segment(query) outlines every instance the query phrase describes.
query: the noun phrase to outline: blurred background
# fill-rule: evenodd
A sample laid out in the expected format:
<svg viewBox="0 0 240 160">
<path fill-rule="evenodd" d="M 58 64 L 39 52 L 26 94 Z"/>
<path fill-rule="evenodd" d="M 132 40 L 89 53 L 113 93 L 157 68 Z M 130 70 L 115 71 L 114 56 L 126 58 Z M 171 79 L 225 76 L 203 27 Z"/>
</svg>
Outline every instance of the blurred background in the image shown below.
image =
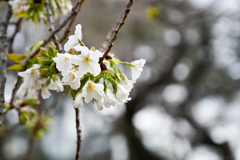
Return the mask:
<svg viewBox="0 0 240 160">
<path fill-rule="evenodd" d="M 131 61 L 142 58 L 147 60 L 143 72 L 131 92 L 132 100 L 125 105 L 98 111 L 95 105 L 84 105 L 81 109 L 81 122 L 83 139 L 81 153 L 81 160 L 226 160 L 240 160 L 240 16 L 240 0 L 135 0 L 134 4 L 125 24 L 121 30 L 112 50 L 116 57 L 124 61 Z M 74 159 L 75 153 L 76 137 L 74 111 L 71 98 L 60 94 L 53 93 L 54 96 L 45 102 L 47 108 L 51 104 L 57 105 L 49 133 L 40 141 L 35 142 L 30 158 L 32 160 L 69 160 Z M 107 33 L 118 19 L 122 10 L 128 0 L 85 0 L 75 24 L 81 23 L 83 27 L 83 40 L 86 45 L 100 48 L 105 39 Z M 22 126 L 8 130 L 0 140 L 0 160 L 18 160 L 22 158 L 27 149 L 29 136 L 26 131 Z M 14 53 L 26 53 L 25 48 L 29 48 L 33 43 L 48 37 L 48 28 L 43 25 L 35 26 L 30 22 L 24 22 L 14 41 L 12 49 Z M 16 72 L 8 72 L 8 79 L 6 87 L 7 100 L 9 101 L 11 93 L 16 76 Z M 18 120 L 17 112 L 13 110 L 5 116 L 5 124 L 15 124 Z M 0 3 L 2 18 L 6 3 Z M 9 35 L 13 32 L 14 28 L 10 26 L 8 30 Z M 61 18 L 56 24 L 57 25 L 65 18 Z"/>
</svg>

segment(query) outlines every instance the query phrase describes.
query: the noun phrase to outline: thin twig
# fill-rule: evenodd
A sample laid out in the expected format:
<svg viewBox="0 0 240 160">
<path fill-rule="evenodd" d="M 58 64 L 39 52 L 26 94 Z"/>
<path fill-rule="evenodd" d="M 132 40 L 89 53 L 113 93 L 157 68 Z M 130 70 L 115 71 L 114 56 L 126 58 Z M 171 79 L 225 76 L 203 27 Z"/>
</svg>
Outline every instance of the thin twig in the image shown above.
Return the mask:
<svg viewBox="0 0 240 160">
<path fill-rule="evenodd" d="M 80 4 L 80 2 L 77 2 L 73 8 L 71 12 L 59 26 L 50 34 L 48 38 L 44 40 L 42 44 L 33 52 L 25 62 L 23 65 L 22 69 L 20 70 L 22 71 L 26 70 L 28 63 L 29 65 L 29 60 L 33 58 L 33 57 L 37 55 L 40 50 L 40 48 L 45 46 L 49 41 L 50 43 L 50 41 L 56 33 L 58 33 L 68 22 L 75 14 L 77 14 L 76 10 L 77 8 Z M 11 100 L 10 103 L 11 107 L 13 105 L 14 97 L 15 99 L 17 89 L 21 82 L 19 81 L 21 81 L 21 77 L 18 76 L 17 81 L 15 84 L 12 94 Z"/>
<path fill-rule="evenodd" d="M 46 0 L 45 3 L 46 10 L 47 14 L 47 18 L 49 23 L 49 32 L 51 33 L 54 29 L 55 28 L 53 24 L 53 20 L 52 16 L 51 7 L 50 0 Z M 53 40 L 59 52 L 62 52 L 62 48 L 61 44 L 60 44 L 58 39 L 59 39 L 56 33 L 53 37 Z"/>
<path fill-rule="evenodd" d="M 23 159 L 24 160 L 28 160 L 30 156 L 30 154 L 33 148 L 34 142 L 34 138 L 33 133 L 30 138 L 28 143 L 28 147 L 27 151 L 24 156 Z"/>
<path fill-rule="evenodd" d="M 7 77 L 6 73 L 7 61 L 7 56 L 2 54 L 3 53 L 8 53 L 8 49 L 7 34 L 7 30 L 8 26 L 12 13 L 11 7 L 8 3 L 7 10 L 7 11 L 6 15 L 5 20 L 3 23 L 2 28 L 1 41 L 2 43 L 0 47 L 0 51 L 1 55 L 0 54 L 1 64 L 1 75 L 0 92 L 0 127 L 2 126 L 3 112 L 5 100 L 4 92 L 5 90 L 5 85 Z"/>
<path fill-rule="evenodd" d="M 13 52 L 12 49 L 13 42 L 17 33 L 19 32 L 21 28 L 22 18 L 21 18 L 19 19 L 18 20 L 18 21 L 14 23 L 15 27 L 15 30 L 13 34 L 8 40 L 9 41 L 8 46 L 9 53 L 12 53 Z"/>
<path fill-rule="evenodd" d="M 81 147 L 82 138 L 81 135 L 80 118 L 80 110 L 77 108 L 75 108 L 76 125 L 77 140 L 76 144 L 77 142 L 76 153 L 75 160 L 79 160 Z"/>
<path fill-rule="evenodd" d="M 60 43 L 62 43 L 67 37 L 70 32 L 71 28 L 71 27 L 75 21 L 76 18 L 78 14 L 81 10 L 82 5 L 84 1 L 85 0 L 79 0 L 79 4 L 80 2 L 78 9 L 77 8 L 76 13 L 72 18 L 67 28 L 64 33 L 63 37 L 61 38 Z"/>
<path fill-rule="evenodd" d="M 106 50 L 108 46 L 108 44 L 110 40 L 114 33 L 114 32 L 119 24 L 121 20 L 122 19 L 118 19 L 114 26 L 110 29 L 112 30 L 109 30 L 105 38 L 105 40 L 102 44 L 102 47 L 99 49 L 102 51 Z M 124 10 L 123 10 L 120 17 L 123 17 L 124 13 Z"/>
<path fill-rule="evenodd" d="M 99 62 L 101 65 L 104 59 L 108 54 L 113 46 L 113 42 L 117 39 L 118 34 L 121 28 L 124 24 L 127 17 L 130 11 L 131 7 L 133 4 L 133 0 L 129 0 L 129 1 L 124 10 L 124 13 L 121 18 L 110 40 L 109 39 L 108 47 L 104 54 L 102 58 L 100 58 Z"/>
</svg>

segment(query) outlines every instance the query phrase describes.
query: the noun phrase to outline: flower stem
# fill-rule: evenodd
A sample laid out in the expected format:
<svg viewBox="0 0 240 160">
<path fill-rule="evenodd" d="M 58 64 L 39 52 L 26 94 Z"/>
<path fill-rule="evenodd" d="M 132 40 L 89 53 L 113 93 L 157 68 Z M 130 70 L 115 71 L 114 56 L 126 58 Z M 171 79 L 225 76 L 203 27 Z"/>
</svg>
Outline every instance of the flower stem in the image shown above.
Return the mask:
<svg viewBox="0 0 240 160">
<path fill-rule="evenodd" d="M 79 160 L 81 147 L 82 138 L 81 134 L 80 119 L 80 110 L 79 108 L 75 108 L 76 125 L 77 139 L 77 143 L 76 141 L 77 145 L 76 150 L 75 160 Z"/>
</svg>

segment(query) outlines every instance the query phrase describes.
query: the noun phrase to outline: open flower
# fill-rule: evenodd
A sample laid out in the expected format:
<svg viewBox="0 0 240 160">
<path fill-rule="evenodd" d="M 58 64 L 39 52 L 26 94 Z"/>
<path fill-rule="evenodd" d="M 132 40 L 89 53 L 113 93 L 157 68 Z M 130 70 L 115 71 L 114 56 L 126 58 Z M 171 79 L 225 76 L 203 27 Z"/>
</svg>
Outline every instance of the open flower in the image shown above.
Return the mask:
<svg viewBox="0 0 240 160">
<path fill-rule="evenodd" d="M 80 66 L 78 71 L 77 73 L 81 78 L 84 74 L 89 73 L 90 73 L 94 75 L 95 76 L 100 75 L 98 74 L 102 71 L 101 70 L 100 66 L 98 62 L 99 62 L 99 58 L 103 55 L 103 53 L 97 50 L 91 49 L 90 51 L 87 47 L 84 47 L 80 48 L 76 48 L 77 51 L 81 51 L 81 55 L 73 55 L 72 58 L 71 62 L 76 65 Z"/>
<path fill-rule="evenodd" d="M 130 67 L 132 75 L 132 79 L 135 80 L 137 80 L 140 76 L 143 69 L 143 67 L 146 62 L 146 60 L 144 59 L 139 59 L 141 60 L 137 60 L 130 63 L 130 64 L 134 66 L 132 67 Z"/>
<path fill-rule="evenodd" d="M 71 65 L 71 63 L 70 59 L 72 55 L 68 53 L 63 54 L 59 53 L 57 53 L 57 57 L 54 57 L 53 59 L 56 64 L 56 68 L 60 71 L 61 71 L 62 76 L 63 75 L 65 75 L 69 74 L 69 69 Z"/>
<path fill-rule="evenodd" d="M 78 73 L 79 67 L 78 67 L 71 65 L 70 69 L 69 69 L 67 74 L 63 75 L 62 81 L 64 85 L 70 85 L 71 88 L 77 90 L 80 86 L 81 85 L 80 80 L 82 76 L 81 77 Z"/>
<path fill-rule="evenodd" d="M 75 28 L 75 30 L 74 35 L 72 35 L 68 37 L 68 41 L 66 42 L 64 46 L 64 50 L 67 52 L 72 48 L 77 45 L 81 46 L 79 44 L 79 42 L 83 41 L 82 40 L 82 30 L 81 32 L 82 27 L 79 23 Z"/>
<path fill-rule="evenodd" d="M 51 79 L 50 84 L 46 87 L 41 88 L 41 95 L 43 99 L 46 99 L 50 97 L 51 95 L 51 94 L 49 90 L 56 90 L 57 92 L 62 91 L 64 90 L 63 85 L 59 78 L 60 77 L 55 77 L 54 81 L 53 79 Z"/>
<path fill-rule="evenodd" d="M 129 92 L 123 85 L 119 84 L 118 85 L 118 89 L 116 95 L 116 99 L 117 99 L 119 103 L 124 103 L 130 100 L 132 99 L 129 97 L 130 92 L 129 94 L 130 90 Z"/>
<path fill-rule="evenodd" d="M 110 108 L 112 106 L 116 106 L 120 104 L 113 93 L 112 93 L 110 89 L 107 89 L 106 94 L 104 98 L 104 105 L 106 108 Z"/>
<path fill-rule="evenodd" d="M 20 97 L 24 97 L 27 92 L 27 97 L 35 97 L 36 95 L 37 90 L 40 89 L 42 84 L 46 83 L 47 80 L 46 79 L 41 77 L 40 74 L 40 73 L 37 69 L 41 68 L 40 67 L 38 64 L 34 64 L 33 67 L 30 68 L 25 71 L 17 73 L 21 78 L 22 76 L 24 80 L 17 92 L 17 96 Z"/>
<path fill-rule="evenodd" d="M 26 0 L 12 0 L 14 1 L 9 1 L 9 3 L 12 7 L 12 9 L 14 12 L 18 12 L 23 10 L 24 11 L 25 11 L 29 8 L 27 4 L 26 5 Z"/>
<path fill-rule="evenodd" d="M 122 83 L 125 89 L 130 92 L 133 87 L 133 84 L 136 83 L 136 80 L 129 80 L 124 74 L 124 80 L 122 80 Z"/>
<path fill-rule="evenodd" d="M 93 100 L 95 101 L 99 110 L 102 110 L 104 106 L 103 103 L 103 99 L 105 95 L 103 90 L 104 88 L 105 87 L 101 84 L 97 84 L 91 81 L 88 81 L 83 88 L 83 90 L 81 96 L 85 98 L 85 102 L 88 103 Z"/>
</svg>

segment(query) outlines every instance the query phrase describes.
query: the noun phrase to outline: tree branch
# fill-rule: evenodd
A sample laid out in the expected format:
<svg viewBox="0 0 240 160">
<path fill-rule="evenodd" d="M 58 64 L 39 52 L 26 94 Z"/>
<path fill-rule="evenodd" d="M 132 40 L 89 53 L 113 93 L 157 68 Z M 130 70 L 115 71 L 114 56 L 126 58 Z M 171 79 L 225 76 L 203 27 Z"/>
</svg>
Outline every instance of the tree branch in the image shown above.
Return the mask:
<svg viewBox="0 0 240 160">
<path fill-rule="evenodd" d="M 28 147 L 27 151 L 24 156 L 23 159 L 24 160 L 28 160 L 30 156 L 30 154 L 33 148 L 34 142 L 34 137 L 32 134 L 28 142 Z"/>
<path fill-rule="evenodd" d="M 2 126 L 3 112 L 5 100 L 4 92 L 5 90 L 5 85 L 7 77 L 6 73 L 7 61 L 7 56 L 3 54 L 9 53 L 8 52 L 8 48 L 7 35 L 7 30 L 8 26 L 12 13 L 11 7 L 8 3 L 7 10 L 7 11 L 6 15 L 5 20 L 2 24 L 3 24 L 2 27 L 1 41 L 2 43 L 0 47 L 0 51 L 1 55 L 0 54 L 1 64 L 1 71 L 2 77 L 1 75 L 0 90 L 0 127 Z"/>
<path fill-rule="evenodd" d="M 116 28 L 114 27 L 116 26 L 112 27 L 116 29 L 113 32 L 113 34 L 111 38 L 108 43 L 108 47 L 103 56 L 103 57 L 100 58 L 99 63 L 99 64 L 103 64 L 102 63 L 104 59 L 108 54 L 113 46 L 113 42 L 117 39 L 118 34 L 121 28 L 124 24 L 127 17 L 130 11 L 131 7 L 133 4 L 133 0 L 129 0 L 129 1 L 125 8 L 124 9 L 123 15 L 122 15 L 120 20 Z M 112 33 L 108 34 L 111 35 L 111 34 Z"/>
<path fill-rule="evenodd" d="M 79 6 L 81 1 L 80 1 L 76 3 L 71 12 L 59 26 L 50 34 L 48 38 L 44 40 L 42 44 L 33 52 L 25 62 L 23 65 L 23 68 L 20 70 L 22 71 L 26 70 L 28 63 L 29 65 L 29 60 L 33 58 L 33 57 L 37 55 L 40 50 L 40 48 L 45 46 L 54 36 L 57 33 L 62 29 L 75 14 L 77 14 L 76 10 L 78 6 Z M 11 107 L 13 105 L 14 97 L 15 99 L 17 89 L 21 82 L 20 83 L 21 77 L 18 76 L 17 81 L 15 84 L 12 94 L 11 100 L 10 103 Z"/>
<path fill-rule="evenodd" d="M 85 0 L 79 0 L 79 6 L 77 10 L 77 7 L 74 15 L 72 18 L 70 23 L 65 31 L 63 36 L 60 41 L 61 44 L 67 37 L 70 32 L 71 28 L 71 27 L 75 21 L 76 18 L 78 14 L 81 10 L 82 5 L 84 1 Z"/>
<path fill-rule="evenodd" d="M 81 145 L 82 139 L 81 134 L 80 119 L 80 110 L 77 108 L 75 108 L 76 125 L 77 140 L 76 144 L 77 143 L 76 151 L 75 160 L 79 160 L 80 154 Z"/>
<path fill-rule="evenodd" d="M 50 8 L 51 8 L 50 0 L 46 0 L 45 2 L 45 6 L 47 14 L 47 18 L 49 23 L 49 31 L 50 33 L 53 32 L 54 28 L 55 28 L 53 24 L 53 22 L 52 13 Z M 62 52 L 62 47 L 60 43 L 59 42 L 57 34 L 56 33 L 53 37 L 53 40 L 59 52 Z"/>
</svg>

